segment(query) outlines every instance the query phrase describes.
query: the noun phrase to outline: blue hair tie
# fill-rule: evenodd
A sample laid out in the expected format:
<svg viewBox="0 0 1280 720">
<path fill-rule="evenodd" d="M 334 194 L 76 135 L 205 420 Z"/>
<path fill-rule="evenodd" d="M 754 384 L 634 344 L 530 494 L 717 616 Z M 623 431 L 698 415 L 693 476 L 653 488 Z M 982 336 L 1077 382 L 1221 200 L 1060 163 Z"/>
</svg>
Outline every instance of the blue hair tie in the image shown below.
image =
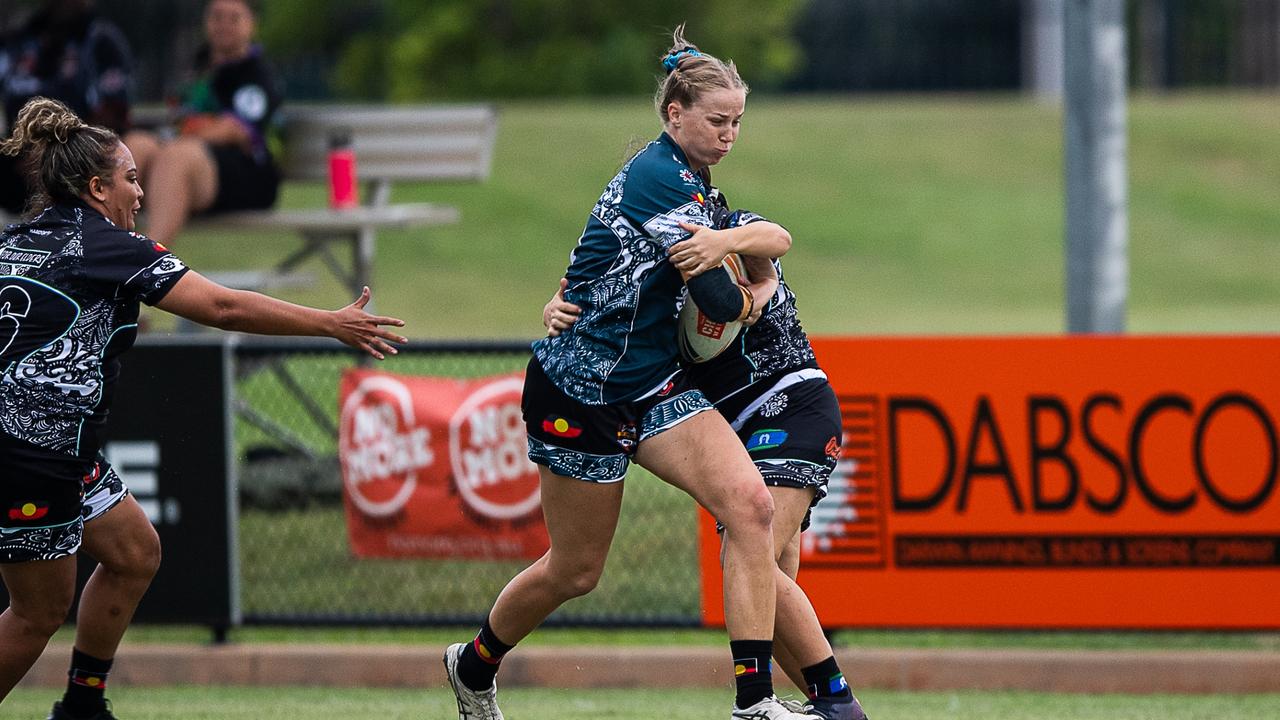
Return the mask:
<svg viewBox="0 0 1280 720">
<path fill-rule="evenodd" d="M 686 56 L 701 56 L 702 54 L 697 49 L 690 47 L 686 47 L 668 55 L 663 59 L 662 64 L 668 74 L 676 70 L 680 59 Z"/>
</svg>

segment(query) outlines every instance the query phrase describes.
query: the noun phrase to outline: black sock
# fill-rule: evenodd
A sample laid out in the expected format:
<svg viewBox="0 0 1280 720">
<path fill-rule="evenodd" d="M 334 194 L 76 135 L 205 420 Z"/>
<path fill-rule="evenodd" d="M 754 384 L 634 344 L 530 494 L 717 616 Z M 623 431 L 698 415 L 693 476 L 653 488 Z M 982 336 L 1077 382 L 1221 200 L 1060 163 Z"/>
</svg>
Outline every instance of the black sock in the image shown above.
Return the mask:
<svg viewBox="0 0 1280 720">
<path fill-rule="evenodd" d="M 772 640 L 730 640 L 730 647 L 733 658 L 736 687 L 735 705 L 740 709 L 745 709 L 772 695 L 773 691 L 771 671 Z"/>
<path fill-rule="evenodd" d="M 105 709 L 105 691 L 108 674 L 113 662 L 111 659 L 103 660 L 88 655 L 75 648 L 68 674 L 69 679 L 62 703 L 62 708 L 69 714 L 75 717 L 90 717 Z"/>
<path fill-rule="evenodd" d="M 509 645 L 500 640 L 494 633 L 487 617 L 479 632 L 473 641 L 464 648 L 458 663 L 458 677 L 465 686 L 474 691 L 481 691 L 491 687 L 503 656 L 512 649 L 513 645 Z"/>
<path fill-rule="evenodd" d="M 835 698 L 852 698 L 852 694 L 844 677 L 834 657 L 830 657 L 816 664 L 801 669 L 808 689 L 808 693 L 811 699 L 820 697 Z"/>
</svg>

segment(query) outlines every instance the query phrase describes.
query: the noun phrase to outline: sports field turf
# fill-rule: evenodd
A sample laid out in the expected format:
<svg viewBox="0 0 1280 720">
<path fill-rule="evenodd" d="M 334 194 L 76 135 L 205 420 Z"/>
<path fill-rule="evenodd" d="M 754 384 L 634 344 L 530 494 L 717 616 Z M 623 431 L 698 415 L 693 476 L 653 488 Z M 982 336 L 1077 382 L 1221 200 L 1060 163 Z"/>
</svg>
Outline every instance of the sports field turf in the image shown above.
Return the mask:
<svg viewBox="0 0 1280 720">
<path fill-rule="evenodd" d="M 1224 696 L 1164 696 L 1076 695 L 1017 692 L 978 692 L 910 693 L 871 691 L 858 693 L 873 720 L 1233 720 L 1274 720 L 1280 707 L 1280 695 Z M 323 688 L 193 688 L 122 689 L 112 692 L 120 716 L 129 720 L 258 720 L 269 717 L 314 720 L 383 720 L 457 717 L 453 697 L 445 690 L 346 690 Z M 503 689 L 504 713 L 515 720 L 562 720 L 608 718 L 619 720 L 655 720 L 669 718 L 728 718 L 729 691 L 699 690 L 549 690 Z M 43 717 L 56 692 L 19 690 L 0 709 L 4 717 L 27 718 Z"/>
</svg>

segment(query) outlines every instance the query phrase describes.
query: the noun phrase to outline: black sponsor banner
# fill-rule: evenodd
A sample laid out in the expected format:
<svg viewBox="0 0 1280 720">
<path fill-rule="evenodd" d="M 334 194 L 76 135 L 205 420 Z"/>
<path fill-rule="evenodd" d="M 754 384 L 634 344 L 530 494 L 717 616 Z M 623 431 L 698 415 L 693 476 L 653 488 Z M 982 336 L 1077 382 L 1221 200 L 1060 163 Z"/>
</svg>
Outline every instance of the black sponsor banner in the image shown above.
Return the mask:
<svg viewBox="0 0 1280 720">
<path fill-rule="evenodd" d="M 173 340 L 145 339 L 125 354 L 107 424 L 103 452 L 154 525 L 162 545 L 162 564 L 134 617 L 134 622 L 201 624 L 222 630 L 239 622 L 238 581 L 234 528 L 235 515 L 230 413 L 231 355 L 227 340 L 211 337 Z M 97 563 L 83 549 L 80 554 L 78 588 L 82 588 Z M 0 600 L 7 606 L 8 598 L 0 584 Z M 86 523 L 86 534 L 93 532 L 94 521 Z"/>
<path fill-rule="evenodd" d="M 138 609 L 135 622 L 192 623 L 222 628 L 238 623 L 238 572 L 234 528 L 235 518 L 231 414 L 232 371 L 230 346 L 224 338 L 142 341 L 123 357 L 121 374 L 108 422 L 104 452 L 155 526 L 162 544 L 162 566 Z M 87 557 L 81 560 L 82 583 L 94 565 Z"/>
</svg>

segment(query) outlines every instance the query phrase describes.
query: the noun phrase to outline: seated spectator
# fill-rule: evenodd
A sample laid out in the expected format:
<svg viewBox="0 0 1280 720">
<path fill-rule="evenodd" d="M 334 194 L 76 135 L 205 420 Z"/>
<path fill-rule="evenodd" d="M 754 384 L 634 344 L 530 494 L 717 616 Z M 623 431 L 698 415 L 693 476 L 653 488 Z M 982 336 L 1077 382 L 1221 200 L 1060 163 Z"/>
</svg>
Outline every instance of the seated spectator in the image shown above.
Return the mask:
<svg viewBox="0 0 1280 720">
<path fill-rule="evenodd" d="M 208 0 L 203 18 L 206 42 L 197 59 L 198 78 L 183 89 L 177 106 L 177 137 L 167 141 L 150 132 L 133 131 L 123 139 L 132 152 L 149 200 L 147 210 L 147 235 L 163 244 L 170 244 L 193 213 L 266 208 L 275 203 L 280 178 L 270 149 L 274 116 L 282 100 L 274 74 L 253 39 L 256 29 L 256 3 L 251 0 Z"/>
<path fill-rule="evenodd" d="M 31 98 L 41 96 L 59 100 L 88 122 L 121 133 L 128 129 L 131 53 L 125 38 L 116 26 L 96 14 L 94 0 L 46 0 L 33 15 L 10 36 L 0 39 L 0 99 L 3 103 L 6 126 L 12 127 L 19 111 Z M 15 214 L 22 212 L 29 193 L 19 167 L 22 159 L 0 156 L 0 209 Z"/>
</svg>

